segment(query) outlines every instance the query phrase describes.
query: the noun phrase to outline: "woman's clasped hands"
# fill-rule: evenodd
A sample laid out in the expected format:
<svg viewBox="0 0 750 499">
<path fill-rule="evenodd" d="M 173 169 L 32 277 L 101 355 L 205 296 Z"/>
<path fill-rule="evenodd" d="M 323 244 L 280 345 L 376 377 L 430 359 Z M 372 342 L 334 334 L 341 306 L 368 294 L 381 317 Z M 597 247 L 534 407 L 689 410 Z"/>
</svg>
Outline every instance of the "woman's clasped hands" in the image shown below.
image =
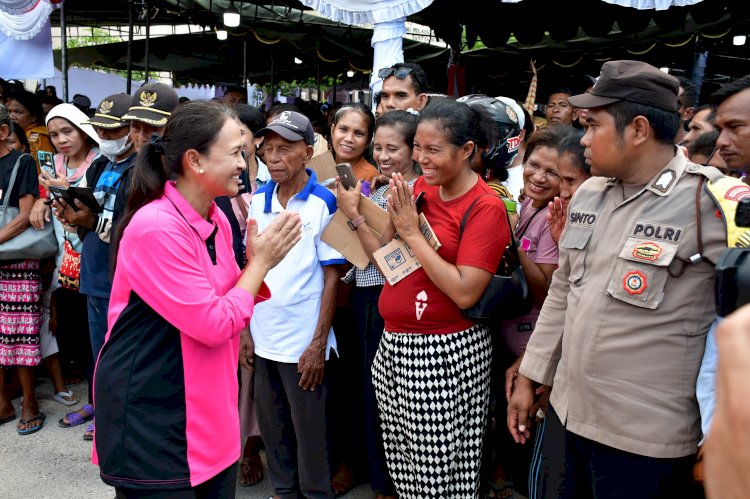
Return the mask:
<svg viewBox="0 0 750 499">
<path fill-rule="evenodd" d="M 396 231 L 402 239 L 408 242 L 409 238 L 417 234 L 421 234 L 419 226 L 419 215 L 417 210 L 416 201 L 412 188 L 403 178 L 402 173 L 394 173 L 389 183 L 390 187 L 387 203 L 387 210 Z"/>
</svg>

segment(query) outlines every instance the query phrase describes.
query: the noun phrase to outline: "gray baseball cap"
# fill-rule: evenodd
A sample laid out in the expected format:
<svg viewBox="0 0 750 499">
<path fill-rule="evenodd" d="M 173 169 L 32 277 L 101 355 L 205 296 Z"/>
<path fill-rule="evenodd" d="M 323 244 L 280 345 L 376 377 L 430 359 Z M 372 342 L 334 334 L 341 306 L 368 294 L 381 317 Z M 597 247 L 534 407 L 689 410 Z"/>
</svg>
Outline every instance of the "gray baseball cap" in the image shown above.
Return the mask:
<svg viewBox="0 0 750 499">
<path fill-rule="evenodd" d="M 305 140 L 310 145 L 314 145 L 314 132 L 311 123 L 307 117 L 297 112 L 291 111 L 284 111 L 279 114 L 264 128 L 258 131 L 255 135 L 257 137 L 262 137 L 271 132 L 276 133 L 285 139 L 291 141 Z"/>
</svg>

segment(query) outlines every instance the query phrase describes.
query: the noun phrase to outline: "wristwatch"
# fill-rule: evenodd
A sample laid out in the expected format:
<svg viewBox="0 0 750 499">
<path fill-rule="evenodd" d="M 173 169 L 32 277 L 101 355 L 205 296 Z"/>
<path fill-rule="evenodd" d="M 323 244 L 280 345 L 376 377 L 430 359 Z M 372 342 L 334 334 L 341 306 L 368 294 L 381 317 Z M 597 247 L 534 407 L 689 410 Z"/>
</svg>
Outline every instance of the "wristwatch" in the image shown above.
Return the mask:
<svg viewBox="0 0 750 499">
<path fill-rule="evenodd" d="M 364 223 L 365 221 L 365 217 L 361 215 L 353 220 L 349 220 L 348 219 L 347 224 L 352 231 L 356 231 L 357 227 Z"/>
</svg>

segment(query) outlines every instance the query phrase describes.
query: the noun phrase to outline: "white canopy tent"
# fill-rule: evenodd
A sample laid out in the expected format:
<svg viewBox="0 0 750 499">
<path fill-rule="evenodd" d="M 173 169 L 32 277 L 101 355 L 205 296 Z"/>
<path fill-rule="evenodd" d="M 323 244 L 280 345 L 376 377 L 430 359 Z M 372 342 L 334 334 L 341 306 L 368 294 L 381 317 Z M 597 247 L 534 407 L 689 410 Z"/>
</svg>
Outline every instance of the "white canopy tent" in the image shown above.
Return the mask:
<svg viewBox="0 0 750 499">
<path fill-rule="evenodd" d="M 405 21 L 407 16 L 417 13 L 432 4 L 432 0 L 299 0 L 305 5 L 312 8 L 324 16 L 333 20 L 353 24 L 374 24 L 374 31 L 371 44 L 374 50 L 373 59 L 373 70 L 371 76 L 370 85 L 373 95 L 381 89 L 382 81 L 377 74 L 379 69 L 388 67 L 403 60 L 402 38 L 406 33 Z M 608 3 L 644 10 L 648 9 L 665 10 L 672 6 L 685 6 L 698 3 L 703 0 L 602 0 Z M 500 0 L 504 3 L 517 3 L 524 0 Z"/>
</svg>

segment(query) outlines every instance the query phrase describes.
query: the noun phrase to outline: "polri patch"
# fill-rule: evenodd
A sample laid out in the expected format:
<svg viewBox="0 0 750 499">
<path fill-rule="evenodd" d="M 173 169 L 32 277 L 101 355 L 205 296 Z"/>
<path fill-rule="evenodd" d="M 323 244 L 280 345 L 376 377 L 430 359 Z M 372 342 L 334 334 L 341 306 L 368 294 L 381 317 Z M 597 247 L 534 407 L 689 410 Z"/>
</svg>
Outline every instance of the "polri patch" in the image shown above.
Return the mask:
<svg viewBox="0 0 750 499">
<path fill-rule="evenodd" d="M 660 175 L 656 181 L 651 184 L 651 187 L 663 193 L 667 192 L 676 179 L 676 175 L 675 171 L 671 170 L 664 170 Z"/>
<path fill-rule="evenodd" d="M 656 261 L 663 252 L 663 248 L 658 244 L 650 241 L 636 244 L 632 251 L 632 256 L 637 259 L 651 262 Z"/>
<path fill-rule="evenodd" d="M 623 286 L 626 292 L 632 295 L 638 295 L 643 293 L 647 289 L 648 285 L 646 276 L 642 272 L 635 270 L 627 273 L 623 279 Z"/>
</svg>

